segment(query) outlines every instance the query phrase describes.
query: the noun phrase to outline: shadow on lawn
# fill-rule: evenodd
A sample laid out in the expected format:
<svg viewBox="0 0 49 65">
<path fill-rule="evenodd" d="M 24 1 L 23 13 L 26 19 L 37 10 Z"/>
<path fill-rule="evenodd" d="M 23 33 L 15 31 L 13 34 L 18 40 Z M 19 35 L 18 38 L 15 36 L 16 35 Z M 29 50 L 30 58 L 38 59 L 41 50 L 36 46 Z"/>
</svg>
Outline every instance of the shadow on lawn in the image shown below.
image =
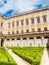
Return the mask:
<svg viewBox="0 0 49 65">
<path fill-rule="evenodd" d="M 47 48 L 48 58 L 49 56 L 49 38 L 47 44 Z"/>
<path fill-rule="evenodd" d="M 0 65 L 18 65 L 14 63 L 3 62 L 0 62 Z"/>
</svg>

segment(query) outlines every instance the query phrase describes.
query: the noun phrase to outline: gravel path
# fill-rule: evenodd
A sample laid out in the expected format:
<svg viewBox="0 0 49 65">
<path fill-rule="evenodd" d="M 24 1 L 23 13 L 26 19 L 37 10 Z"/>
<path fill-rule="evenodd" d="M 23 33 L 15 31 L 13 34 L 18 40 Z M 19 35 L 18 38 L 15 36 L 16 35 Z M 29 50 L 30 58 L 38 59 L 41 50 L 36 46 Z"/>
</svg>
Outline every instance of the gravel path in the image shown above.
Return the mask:
<svg viewBox="0 0 49 65">
<path fill-rule="evenodd" d="M 41 63 L 40 65 L 49 65 L 49 49 L 48 51 L 45 47 L 44 53 L 42 58 Z"/>
<path fill-rule="evenodd" d="M 11 55 L 18 65 L 32 65 L 30 64 L 17 55 L 16 54 L 12 52 L 13 51 L 8 49 L 9 54 Z"/>
</svg>

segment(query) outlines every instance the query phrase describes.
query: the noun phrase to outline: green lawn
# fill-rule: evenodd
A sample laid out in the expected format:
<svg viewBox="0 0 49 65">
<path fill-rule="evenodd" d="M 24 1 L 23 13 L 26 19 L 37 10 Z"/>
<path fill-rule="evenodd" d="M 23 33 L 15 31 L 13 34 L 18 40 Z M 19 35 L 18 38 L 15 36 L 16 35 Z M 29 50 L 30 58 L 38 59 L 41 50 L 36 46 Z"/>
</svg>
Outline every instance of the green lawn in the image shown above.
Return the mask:
<svg viewBox="0 0 49 65">
<path fill-rule="evenodd" d="M 10 55 L 5 49 L 6 48 L 0 47 L 0 65 L 17 65 L 15 61 L 14 60 Z"/>
<path fill-rule="evenodd" d="M 12 48 L 14 53 L 17 54 L 25 60 L 29 62 L 30 63 L 32 64 L 30 65 L 40 65 L 41 60 L 43 53 L 44 48 L 42 47 L 22 47 L 24 48 L 16 47 L 9 47 Z"/>
</svg>

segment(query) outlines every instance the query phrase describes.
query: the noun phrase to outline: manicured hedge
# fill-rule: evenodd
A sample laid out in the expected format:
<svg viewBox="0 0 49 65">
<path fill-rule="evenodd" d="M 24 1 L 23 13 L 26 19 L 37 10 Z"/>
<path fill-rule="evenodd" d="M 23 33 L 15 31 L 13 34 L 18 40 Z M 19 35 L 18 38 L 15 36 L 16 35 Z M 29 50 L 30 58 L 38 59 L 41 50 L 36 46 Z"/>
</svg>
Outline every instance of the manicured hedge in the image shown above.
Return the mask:
<svg viewBox="0 0 49 65">
<path fill-rule="evenodd" d="M 0 65 L 17 65 L 15 61 L 14 60 L 7 51 L 7 50 L 4 49 L 6 48 L 0 47 Z"/>
<path fill-rule="evenodd" d="M 29 62 L 30 63 L 32 64 L 30 65 L 40 65 L 41 60 L 43 53 L 44 48 L 42 47 L 22 47 L 24 48 L 16 47 L 10 47 L 8 48 L 12 48 L 14 53 L 17 54 L 25 60 Z"/>
</svg>

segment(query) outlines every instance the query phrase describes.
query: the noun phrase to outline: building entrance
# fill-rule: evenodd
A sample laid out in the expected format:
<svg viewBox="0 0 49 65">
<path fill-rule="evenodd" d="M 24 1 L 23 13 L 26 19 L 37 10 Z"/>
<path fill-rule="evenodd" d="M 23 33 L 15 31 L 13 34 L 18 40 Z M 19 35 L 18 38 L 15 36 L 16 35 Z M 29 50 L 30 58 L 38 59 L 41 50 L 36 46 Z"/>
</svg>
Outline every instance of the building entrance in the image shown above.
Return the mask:
<svg viewBox="0 0 49 65">
<path fill-rule="evenodd" d="M 5 40 L 1 39 L 1 46 L 3 46 L 4 41 Z"/>
</svg>

